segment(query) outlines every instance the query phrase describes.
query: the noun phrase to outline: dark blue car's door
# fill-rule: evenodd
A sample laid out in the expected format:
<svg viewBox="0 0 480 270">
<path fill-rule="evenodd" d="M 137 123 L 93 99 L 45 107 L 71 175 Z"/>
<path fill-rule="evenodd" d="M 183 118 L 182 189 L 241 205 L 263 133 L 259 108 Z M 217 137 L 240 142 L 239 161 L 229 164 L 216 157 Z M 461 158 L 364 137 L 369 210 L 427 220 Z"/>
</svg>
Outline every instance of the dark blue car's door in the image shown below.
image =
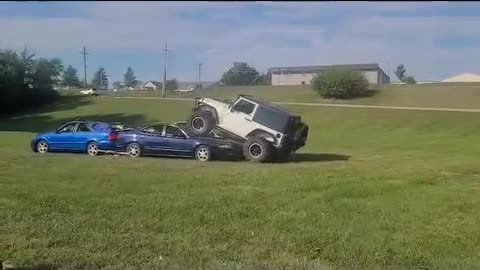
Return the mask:
<svg viewBox="0 0 480 270">
<path fill-rule="evenodd" d="M 166 128 L 164 146 L 164 150 L 167 155 L 184 156 L 193 156 L 194 146 L 191 140 L 187 138 L 187 136 L 177 127 L 168 125 Z"/>
<path fill-rule="evenodd" d="M 163 155 L 165 154 L 164 150 L 165 140 L 167 139 L 159 134 L 149 134 L 147 133 L 142 135 L 141 142 L 142 140 L 144 154 L 149 155 Z"/>
<path fill-rule="evenodd" d="M 49 142 L 49 148 L 53 150 L 62 151 L 69 151 L 74 150 L 74 147 L 72 143 L 72 135 L 73 133 L 76 129 L 77 123 L 75 122 L 73 123 L 69 123 L 60 128 L 56 133 L 52 135 L 48 138 Z"/>
</svg>

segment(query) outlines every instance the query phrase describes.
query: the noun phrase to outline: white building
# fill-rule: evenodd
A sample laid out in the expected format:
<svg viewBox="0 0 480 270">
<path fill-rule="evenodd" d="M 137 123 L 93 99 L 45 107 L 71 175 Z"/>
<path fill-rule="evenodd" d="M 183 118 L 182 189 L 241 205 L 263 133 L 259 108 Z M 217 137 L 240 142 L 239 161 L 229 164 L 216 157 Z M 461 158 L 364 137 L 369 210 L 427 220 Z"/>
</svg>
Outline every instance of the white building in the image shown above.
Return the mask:
<svg viewBox="0 0 480 270">
<path fill-rule="evenodd" d="M 146 82 L 142 84 L 141 89 L 152 90 L 158 90 L 162 88 L 162 83 L 157 81 L 146 81 Z"/>
<path fill-rule="evenodd" d="M 441 82 L 480 82 L 480 75 L 475 74 L 471 73 L 464 73 L 446 79 Z"/>
<path fill-rule="evenodd" d="M 390 83 L 390 79 L 380 67 L 378 64 L 353 64 L 349 65 L 335 65 L 313 66 L 289 67 L 275 67 L 268 69 L 272 76 L 271 85 L 303 85 L 310 84 L 315 74 L 334 68 L 345 68 L 355 70 L 364 73 L 370 84 L 374 84 L 381 85 Z"/>
</svg>

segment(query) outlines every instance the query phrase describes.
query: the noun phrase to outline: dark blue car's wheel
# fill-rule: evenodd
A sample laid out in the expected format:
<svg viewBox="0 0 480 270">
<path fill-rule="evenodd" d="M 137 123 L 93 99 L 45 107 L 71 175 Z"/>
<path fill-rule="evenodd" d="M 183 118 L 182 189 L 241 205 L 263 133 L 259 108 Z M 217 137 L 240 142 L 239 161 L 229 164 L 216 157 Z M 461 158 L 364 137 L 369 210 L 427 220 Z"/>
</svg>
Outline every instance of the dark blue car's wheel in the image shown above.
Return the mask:
<svg viewBox="0 0 480 270">
<path fill-rule="evenodd" d="M 141 152 L 141 146 L 137 143 L 130 143 L 127 147 L 127 153 L 128 153 L 130 157 L 135 158 L 140 157 L 142 153 Z"/>
<path fill-rule="evenodd" d="M 44 140 L 39 140 L 41 141 L 38 141 L 36 145 L 36 149 L 38 153 L 42 153 L 43 154 L 48 152 L 48 142 Z"/>
<path fill-rule="evenodd" d="M 195 158 L 198 160 L 203 162 L 208 161 L 211 159 L 211 153 L 210 149 L 206 146 L 203 145 L 198 147 L 197 148 L 195 152 Z"/>
<path fill-rule="evenodd" d="M 90 156 L 94 156 L 98 155 L 99 152 L 98 145 L 96 142 L 90 142 L 87 146 L 87 152 Z"/>
</svg>

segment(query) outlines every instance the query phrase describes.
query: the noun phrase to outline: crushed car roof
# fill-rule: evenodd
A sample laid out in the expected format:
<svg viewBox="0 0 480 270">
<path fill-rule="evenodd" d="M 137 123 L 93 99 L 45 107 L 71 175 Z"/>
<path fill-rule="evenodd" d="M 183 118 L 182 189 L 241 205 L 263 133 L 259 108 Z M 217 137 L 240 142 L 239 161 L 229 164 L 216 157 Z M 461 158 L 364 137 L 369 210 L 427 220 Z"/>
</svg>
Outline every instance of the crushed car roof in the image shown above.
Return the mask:
<svg viewBox="0 0 480 270">
<path fill-rule="evenodd" d="M 250 95 L 240 95 L 238 96 L 252 101 L 260 105 L 268 108 L 278 112 L 283 113 L 290 115 L 297 115 L 293 113 L 284 108 L 275 105 L 270 102 Z"/>
</svg>

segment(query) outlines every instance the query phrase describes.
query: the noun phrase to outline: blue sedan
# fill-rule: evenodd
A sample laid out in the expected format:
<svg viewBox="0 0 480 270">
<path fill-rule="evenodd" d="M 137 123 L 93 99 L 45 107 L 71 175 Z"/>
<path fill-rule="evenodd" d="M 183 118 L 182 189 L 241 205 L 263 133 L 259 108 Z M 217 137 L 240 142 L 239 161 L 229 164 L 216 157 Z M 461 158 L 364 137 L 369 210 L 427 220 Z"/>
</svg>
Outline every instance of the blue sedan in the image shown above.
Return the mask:
<svg viewBox="0 0 480 270">
<path fill-rule="evenodd" d="M 115 151 L 115 142 L 117 134 L 115 130 L 109 123 L 88 121 L 72 121 L 64 124 L 55 130 L 50 132 L 42 133 L 38 134 L 31 142 L 31 146 L 32 150 L 39 153 L 56 152 L 85 152 L 92 156 L 96 155 L 103 151 Z"/>
<path fill-rule="evenodd" d="M 142 128 L 128 128 L 123 130 L 119 130 L 116 141 L 116 147 L 117 151 L 124 152 L 130 156 L 135 158 L 143 155 L 147 156 L 160 156 L 187 157 L 194 158 L 200 161 L 208 161 L 214 158 L 242 158 L 242 146 L 240 143 L 230 140 L 217 137 L 197 137 L 187 133 L 185 123 L 177 123 L 165 124 L 161 124 L 153 125 Z"/>
</svg>

